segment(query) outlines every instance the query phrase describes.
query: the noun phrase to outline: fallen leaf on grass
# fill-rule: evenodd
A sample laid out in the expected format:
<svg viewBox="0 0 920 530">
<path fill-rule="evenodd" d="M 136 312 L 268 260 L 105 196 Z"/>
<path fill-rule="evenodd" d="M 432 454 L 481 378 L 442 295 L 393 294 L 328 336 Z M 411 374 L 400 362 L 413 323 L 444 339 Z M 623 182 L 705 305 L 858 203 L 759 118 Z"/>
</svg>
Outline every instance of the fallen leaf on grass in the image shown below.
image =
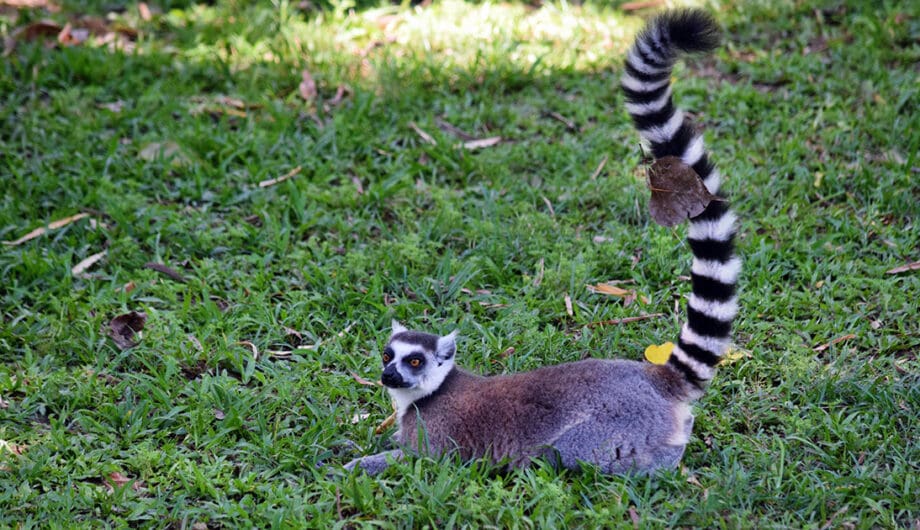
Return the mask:
<svg viewBox="0 0 920 530">
<path fill-rule="evenodd" d="M 18 28 L 12 31 L 5 40 L 4 51 L 3 56 L 8 57 L 15 49 L 16 45 L 20 42 L 29 42 L 44 38 L 57 37 L 63 28 L 58 24 L 50 20 L 40 20 Z"/>
<path fill-rule="evenodd" d="M 752 353 L 748 350 L 743 349 L 735 346 L 729 346 L 726 351 L 719 364 L 724 365 L 730 364 L 740 359 L 744 358 L 748 358 L 752 356 Z"/>
<path fill-rule="evenodd" d="M 564 301 L 566 310 L 566 312 L 568 316 L 573 317 L 574 315 L 572 301 L 569 295 L 565 293 L 564 297 Z"/>
<path fill-rule="evenodd" d="M 675 344 L 671 342 L 666 342 L 660 345 L 650 345 L 645 349 L 644 356 L 647 360 L 653 364 L 660 365 L 666 364 L 674 348 Z"/>
<path fill-rule="evenodd" d="M 397 417 L 397 413 L 395 410 L 391 415 L 386 418 L 375 430 L 375 434 L 379 435 L 383 433 L 384 431 L 395 423 Z"/>
<path fill-rule="evenodd" d="M 79 278 L 89 278 L 84 272 L 87 270 L 94 264 L 103 258 L 107 253 L 107 251 L 102 251 L 83 259 L 72 268 L 72 276 Z"/>
<path fill-rule="evenodd" d="M 548 116 L 556 120 L 565 125 L 567 130 L 571 132 L 576 132 L 578 129 L 574 122 L 566 118 L 557 112 L 553 111 L 547 112 Z"/>
<path fill-rule="evenodd" d="M 370 417 L 370 413 L 363 413 L 359 414 L 356 414 L 352 416 L 351 423 L 353 424 L 357 424 L 364 420 L 365 420 Z"/>
<path fill-rule="evenodd" d="M 364 195 L 364 189 L 361 180 L 356 176 L 351 176 L 351 180 L 354 185 L 355 185 L 357 193 L 360 195 Z"/>
<path fill-rule="evenodd" d="M 108 334 L 120 349 L 126 349 L 134 346 L 138 343 L 134 340 L 135 335 L 144 329 L 147 316 L 144 312 L 133 311 L 113 318 L 109 323 Z"/>
<path fill-rule="evenodd" d="M 0 409 L 6 409 L 9 407 L 10 403 L 9 401 L 4 400 L 2 396 L 0 396 Z"/>
<path fill-rule="evenodd" d="M 285 174 L 279 177 L 265 180 L 259 182 L 258 186 L 261 188 L 272 186 L 289 179 L 299 174 L 302 170 L 302 166 L 297 166 Z"/>
<path fill-rule="evenodd" d="M 259 352 L 255 344 L 250 341 L 240 341 L 236 344 L 243 346 L 248 347 L 252 353 L 254 360 L 258 360 L 259 356 Z"/>
<path fill-rule="evenodd" d="M 628 509 L 628 513 L 631 520 L 634 528 L 638 529 L 640 525 L 640 519 L 638 514 L 634 506 L 630 506 Z"/>
<path fill-rule="evenodd" d="M 133 481 L 128 477 L 118 472 L 112 472 L 106 477 L 105 482 L 108 490 L 111 492 L 116 488 L 124 487 L 127 483 L 132 483 L 132 489 L 135 491 L 140 491 L 143 487 L 143 483 L 140 481 Z"/>
<path fill-rule="evenodd" d="M 589 323 L 585 327 L 591 328 L 609 325 L 618 325 L 654 318 L 663 317 L 664 313 L 656 313 L 652 314 L 644 315 L 633 317 L 629 317 L 618 319 L 614 319 Z"/>
<path fill-rule="evenodd" d="M 609 158 L 605 155 L 595 170 L 592 174 L 590 178 L 592 181 L 596 180 L 604 168 Z"/>
<path fill-rule="evenodd" d="M 11 246 L 15 246 L 36 238 L 46 233 L 50 229 L 57 229 L 89 216 L 87 213 L 81 213 L 52 222 L 46 227 L 40 227 L 33 230 L 21 237 L 13 241 L 3 241 L 3 244 Z"/>
<path fill-rule="evenodd" d="M 332 99 L 328 100 L 327 104 L 330 106 L 336 106 L 342 103 L 352 92 L 350 88 L 346 85 L 339 85 L 336 90 L 336 93 Z"/>
<path fill-rule="evenodd" d="M 555 213 L 554 208 L 552 204 L 547 197 L 543 196 L 541 196 L 542 199 L 547 206 L 549 210 L 550 214 L 552 218 L 555 218 Z"/>
<path fill-rule="evenodd" d="M 453 135 L 465 141 L 471 141 L 476 140 L 476 137 L 466 132 L 441 118 L 436 118 L 436 125 L 443 131 Z"/>
<path fill-rule="evenodd" d="M 619 6 L 622 11 L 634 11 L 658 6 L 666 2 L 663 0 L 639 0 L 637 1 L 633 1 L 622 4 Z"/>
<path fill-rule="evenodd" d="M 649 211 L 654 221 L 660 225 L 668 227 L 673 226 L 689 218 L 695 217 L 704 211 L 711 201 L 720 199 L 708 191 L 699 175 L 690 167 L 674 156 L 666 156 L 655 161 L 648 170 L 648 185 L 651 191 L 651 198 L 649 202 Z"/>
<path fill-rule="evenodd" d="M 301 96 L 306 102 L 311 103 L 315 100 L 318 94 L 315 81 L 311 73 L 307 69 L 303 69 L 301 74 L 303 79 L 299 85 L 299 92 Z"/>
<path fill-rule="evenodd" d="M 626 297 L 634 293 L 633 291 L 621 288 L 609 283 L 599 283 L 595 285 L 587 285 L 586 287 L 591 293 L 601 294 L 618 297 Z"/>
<path fill-rule="evenodd" d="M 159 263 L 153 262 L 148 262 L 144 264 L 144 268 L 150 269 L 161 273 L 178 282 L 183 283 L 187 283 L 187 280 L 179 273 L 173 269 L 165 265 Z"/>
<path fill-rule="evenodd" d="M 351 371 L 349 371 L 350 375 L 352 376 L 355 381 L 362 385 L 369 386 L 382 386 L 382 384 L 378 382 L 373 382 L 366 379 Z"/>
<path fill-rule="evenodd" d="M 812 351 L 819 352 L 827 350 L 831 346 L 847 340 L 849 340 L 858 337 L 854 334 L 848 334 L 837 338 L 827 343 L 814 347 Z"/>
<path fill-rule="evenodd" d="M 107 103 L 102 103 L 96 104 L 97 108 L 105 109 L 117 114 L 122 112 L 126 103 L 122 100 L 116 100 L 118 101 Z"/>
<path fill-rule="evenodd" d="M 914 270 L 920 270 L 920 260 L 915 262 L 910 263 L 897 267 L 893 268 L 885 272 L 888 274 L 897 274 Z"/>
<path fill-rule="evenodd" d="M 85 28 L 73 28 L 69 21 L 62 29 L 57 36 L 57 41 L 64 46 L 73 46 L 82 44 L 90 38 L 90 31 Z"/>
<path fill-rule="evenodd" d="M 7 452 L 15 455 L 20 456 L 24 453 L 28 446 L 11 443 L 5 440 L 0 440 L 0 453 Z"/>
<path fill-rule="evenodd" d="M 190 163 L 190 159 L 183 154 L 181 147 L 175 142 L 169 140 L 164 142 L 152 142 L 147 144 L 138 152 L 138 156 L 142 159 L 151 162 L 160 159 L 170 162 L 171 166 L 178 167 L 184 166 Z"/>
<path fill-rule="evenodd" d="M 151 10 L 146 2 L 140 2 L 137 6 L 139 14 L 141 19 L 148 22 L 152 20 L 153 16 Z"/>
<path fill-rule="evenodd" d="M 507 358 L 514 354 L 516 350 L 515 349 L 514 347 L 508 347 L 507 349 L 503 351 L 500 355 L 500 357 L 505 358 Z"/>
<path fill-rule="evenodd" d="M 502 137 L 496 136 L 497 137 L 492 137 L 468 141 L 467 141 L 462 144 L 464 148 L 471 150 L 489 147 L 499 144 L 502 140 Z"/>
<path fill-rule="evenodd" d="M 416 124 L 413 122 L 409 122 L 409 126 L 416 132 L 422 140 L 429 144 L 433 145 L 437 145 L 436 140 L 423 130 Z"/>
<path fill-rule="evenodd" d="M 225 419 L 225 414 L 222 410 L 214 408 L 212 411 L 214 416 L 216 420 L 221 420 Z"/>
<path fill-rule="evenodd" d="M 545 265 L 544 258 L 540 258 L 538 265 L 538 270 L 534 278 L 533 282 L 533 286 L 536 287 L 540 286 L 544 277 L 545 271 Z"/>
</svg>

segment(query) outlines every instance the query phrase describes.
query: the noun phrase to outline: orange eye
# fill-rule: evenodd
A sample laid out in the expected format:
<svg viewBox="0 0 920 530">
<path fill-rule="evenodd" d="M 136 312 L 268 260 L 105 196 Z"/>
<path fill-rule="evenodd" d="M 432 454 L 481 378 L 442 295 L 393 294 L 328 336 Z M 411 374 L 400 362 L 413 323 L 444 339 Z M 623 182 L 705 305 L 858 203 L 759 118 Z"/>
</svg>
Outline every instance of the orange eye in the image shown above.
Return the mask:
<svg viewBox="0 0 920 530">
<path fill-rule="evenodd" d="M 411 359 L 409 363 L 411 367 L 417 368 L 417 367 L 421 365 L 421 360 L 417 358 L 413 358 L 415 359 Z"/>
<path fill-rule="evenodd" d="M 390 362 L 391 358 L 392 357 L 388 354 L 384 354 L 382 359 L 384 363 L 385 364 Z"/>
</svg>

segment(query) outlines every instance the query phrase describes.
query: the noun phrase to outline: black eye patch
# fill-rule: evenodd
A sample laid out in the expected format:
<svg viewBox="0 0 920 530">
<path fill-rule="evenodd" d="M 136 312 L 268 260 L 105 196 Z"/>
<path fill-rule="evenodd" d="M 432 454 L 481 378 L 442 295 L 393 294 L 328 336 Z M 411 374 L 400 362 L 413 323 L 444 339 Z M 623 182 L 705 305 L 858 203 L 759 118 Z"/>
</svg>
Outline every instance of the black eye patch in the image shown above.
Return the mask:
<svg viewBox="0 0 920 530">
<path fill-rule="evenodd" d="M 385 365 L 392 361 L 395 355 L 395 354 L 392 348 L 388 347 L 386 347 L 383 353 L 382 358 L 383 364 Z"/>
<path fill-rule="evenodd" d="M 423 354 L 419 353 L 413 353 L 408 355 L 403 359 L 403 363 L 414 369 L 420 369 L 425 365 L 426 360 Z"/>
</svg>

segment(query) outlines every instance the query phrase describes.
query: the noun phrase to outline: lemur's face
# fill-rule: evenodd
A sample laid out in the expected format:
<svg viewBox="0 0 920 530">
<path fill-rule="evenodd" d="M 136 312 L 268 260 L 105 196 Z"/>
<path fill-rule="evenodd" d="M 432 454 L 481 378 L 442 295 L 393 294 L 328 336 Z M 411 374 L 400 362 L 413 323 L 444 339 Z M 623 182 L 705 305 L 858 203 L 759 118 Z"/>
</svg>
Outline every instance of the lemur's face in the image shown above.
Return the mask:
<svg viewBox="0 0 920 530">
<path fill-rule="evenodd" d="M 444 337 L 431 334 L 411 331 L 394 321 L 392 334 L 383 352 L 382 359 L 384 369 L 380 380 L 391 392 L 400 390 L 419 391 L 427 394 L 437 389 L 454 364 L 455 342 L 456 332 Z"/>
</svg>

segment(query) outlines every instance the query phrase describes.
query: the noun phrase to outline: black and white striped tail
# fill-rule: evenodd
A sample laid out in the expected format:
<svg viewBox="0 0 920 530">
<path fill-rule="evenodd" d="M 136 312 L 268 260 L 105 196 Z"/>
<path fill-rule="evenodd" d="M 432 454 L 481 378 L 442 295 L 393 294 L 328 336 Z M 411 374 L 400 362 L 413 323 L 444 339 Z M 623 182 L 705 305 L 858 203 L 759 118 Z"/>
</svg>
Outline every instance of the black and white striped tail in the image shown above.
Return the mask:
<svg viewBox="0 0 920 530">
<path fill-rule="evenodd" d="M 671 69 L 681 53 L 711 51 L 718 43 L 718 27 L 714 19 L 703 10 L 685 9 L 666 12 L 653 19 L 639 35 L 628 53 L 621 85 L 627 100 L 626 106 L 642 138 L 648 143 L 655 158 L 675 156 L 695 169 L 711 193 L 718 194 L 721 178 L 705 152 L 702 135 L 697 133 L 682 111 L 674 107 L 671 96 Z M 687 318 L 668 363 L 686 376 L 689 381 L 702 388 L 713 376 L 715 367 L 725 352 L 730 340 L 731 324 L 738 311 L 735 287 L 742 263 L 733 250 L 736 216 L 730 211 L 727 201 L 712 201 L 703 213 L 691 219 L 688 237 L 693 256 L 691 273 L 692 289 L 687 311 Z"/>
</svg>

